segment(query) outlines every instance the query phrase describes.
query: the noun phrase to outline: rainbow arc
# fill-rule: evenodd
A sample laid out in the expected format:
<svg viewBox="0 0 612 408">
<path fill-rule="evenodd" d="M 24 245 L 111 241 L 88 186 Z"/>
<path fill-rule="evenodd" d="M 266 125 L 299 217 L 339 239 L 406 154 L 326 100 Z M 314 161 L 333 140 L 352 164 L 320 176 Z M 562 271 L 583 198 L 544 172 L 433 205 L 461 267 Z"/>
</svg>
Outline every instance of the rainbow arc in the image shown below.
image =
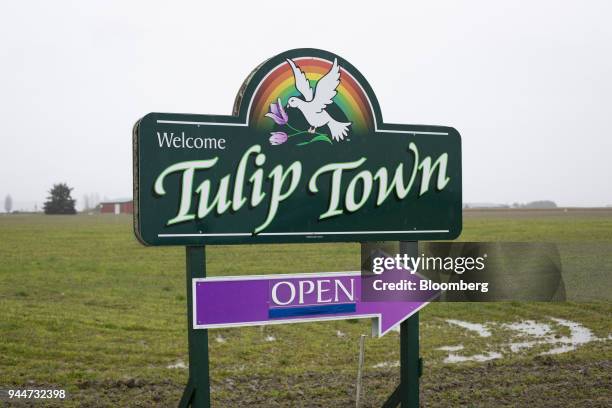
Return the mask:
<svg viewBox="0 0 612 408">
<path fill-rule="evenodd" d="M 270 104 L 280 99 L 284 105 L 291 96 L 301 96 L 295 85 L 293 73 L 288 63 L 284 62 L 272 69 L 263 79 L 253 94 L 249 116 L 249 123 L 258 129 L 266 131 L 272 128 L 273 122 L 265 116 L 269 109 Z M 359 133 L 366 133 L 373 128 L 373 112 L 371 104 L 363 88 L 350 73 L 340 66 L 340 84 L 337 89 L 337 94 L 334 98 L 334 102 L 342 111 L 348 120 L 352 122 L 351 131 Z M 332 61 L 319 58 L 307 57 L 300 57 L 292 59 L 305 74 L 312 86 L 328 72 L 332 65 Z"/>
</svg>

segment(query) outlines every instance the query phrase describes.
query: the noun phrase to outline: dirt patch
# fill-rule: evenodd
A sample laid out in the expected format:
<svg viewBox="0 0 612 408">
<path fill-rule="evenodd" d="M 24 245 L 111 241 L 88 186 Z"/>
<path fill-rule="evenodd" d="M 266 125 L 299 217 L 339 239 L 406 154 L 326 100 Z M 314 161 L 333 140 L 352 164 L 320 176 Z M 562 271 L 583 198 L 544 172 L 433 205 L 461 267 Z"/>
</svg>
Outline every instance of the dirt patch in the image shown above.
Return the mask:
<svg viewBox="0 0 612 408">
<path fill-rule="evenodd" d="M 562 406 L 585 407 L 612 407 L 612 360 L 585 362 L 558 360 L 549 356 L 539 356 L 530 361 L 519 364 L 488 363 L 465 367 L 438 367 L 430 370 L 425 365 L 425 373 L 421 380 L 421 399 L 423 407 L 514 407 L 518 406 L 541 407 Z M 307 372 L 299 374 L 281 376 L 273 375 L 241 375 L 219 380 L 213 379 L 211 388 L 213 407 L 354 407 L 355 373 L 343 372 Z M 25 407 L 47 406 L 52 407 L 161 407 L 176 406 L 185 386 L 169 380 L 152 381 L 133 378 L 124 378 L 117 380 L 80 382 L 67 401 L 57 403 L 49 401 L 45 404 L 10 404 L 6 406 Z M 398 367 L 391 367 L 365 374 L 363 382 L 364 388 L 364 407 L 380 407 L 388 395 L 393 391 L 399 379 Z M 31 388 L 44 388 L 44 385 L 36 384 Z"/>
</svg>

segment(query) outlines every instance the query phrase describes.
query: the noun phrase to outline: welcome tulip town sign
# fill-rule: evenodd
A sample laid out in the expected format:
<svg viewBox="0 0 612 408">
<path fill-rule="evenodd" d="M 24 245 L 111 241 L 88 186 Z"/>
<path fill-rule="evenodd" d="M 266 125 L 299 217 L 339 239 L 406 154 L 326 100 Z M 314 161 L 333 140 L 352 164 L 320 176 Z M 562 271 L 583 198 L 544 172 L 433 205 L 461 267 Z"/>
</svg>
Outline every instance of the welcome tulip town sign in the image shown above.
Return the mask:
<svg viewBox="0 0 612 408">
<path fill-rule="evenodd" d="M 231 244 L 448 240 L 458 237 L 462 223 L 461 141 L 457 130 L 447 126 L 384 124 L 378 102 L 366 79 L 348 62 L 335 54 L 315 49 L 295 49 L 270 58 L 251 73 L 237 95 L 232 116 L 160 113 L 148 113 L 134 126 L 134 165 L 135 235 L 144 245 L 187 245 L 190 364 L 190 380 L 180 405 L 209 406 L 207 328 L 358 317 L 378 317 L 379 335 L 385 333 L 385 314 L 394 316 L 387 324 L 395 324 L 414 314 L 423 304 L 391 305 L 377 309 L 360 301 L 354 275 L 303 275 L 231 278 L 205 278 L 204 245 Z M 405 407 L 415 402 L 414 387 L 404 377 L 387 406 L 404 401 Z M 418 323 L 416 319 L 416 342 L 418 338 Z"/>
</svg>

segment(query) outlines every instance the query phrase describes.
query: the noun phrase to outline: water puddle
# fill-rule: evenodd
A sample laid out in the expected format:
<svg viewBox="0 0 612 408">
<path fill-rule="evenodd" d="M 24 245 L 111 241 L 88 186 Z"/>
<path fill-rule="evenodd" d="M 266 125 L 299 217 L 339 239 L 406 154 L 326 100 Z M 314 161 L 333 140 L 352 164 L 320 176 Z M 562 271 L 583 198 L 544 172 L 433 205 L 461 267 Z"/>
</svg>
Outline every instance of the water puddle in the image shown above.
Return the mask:
<svg viewBox="0 0 612 408">
<path fill-rule="evenodd" d="M 462 345 L 459 345 L 455 346 L 445 346 L 437 348 L 437 350 L 453 352 L 455 351 L 459 351 L 464 349 L 464 346 Z"/>
<path fill-rule="evenodd" d="M 378 363 L 372 366 L 372 368 L 388 368 L 399 367 L 400 365 L 400 361 L 398 360 L 399 361 L 389 362 L 384 362 Z"/>
<path fill-rule="evenodd" d="M 181 360 L 178 360 L 176 363 L 168 365 L 166 368 L 171 369 L 186 369 L 187 367 L 185 363 Z"/>
<path fill-rule="evenodd" d="M 436 350 L 444 351 L 448 353 L 443 362 L 448 363 L 459 363 L 469 361 L 482 362 L 502 358 L 506 354 L 523 352 L 537 346 L 549 349 L 539 353 L 539 355 L 551 355 L 564 353 L 576 350 L 579 347 L 594 341 L 607 341 L 611 337 L 603 338 L 596 337 L 591 330 L 576 322 L 558 318 L 550 317 L 548 322 L 539 322 L 532 320 L 526 320 L 510 323 L 499 323 L 489 322 L 485 324 L 473 323 L 465 321 L 449 319 L 447 323 L 461 327 L 482 337 L 491 337 L 493 333 L 502 330 L 509 341 L 496 346 L 494 350 L 485 350 L 480 353 L 472 355 L 464 355 L 457 353 L 464 349 L 463 345 L 448 346 L 440 347 Z M 567 329 L 569 329 L 569 335 L 566 335 Z"/>
<path fill-rule="evenodd" d="M 444 360 L 444 363 L 458 363 L 472 361 L 479 362 L 483 362 L 496 359 L 502 358 L 502 354 L 498 352 L 488 352 L 485 354 L 477 354 L 468 356 L 464 356 L 456 354 L 451 352 Z"/>
<path fill-rule="evenodd" d="M 606 339 L 600 339 L 593 335 L 592 331 L 578 323 L 558 318 L 550 318 L 559 325 L 564 326 L 570 329 L 570 333 L 569 337 L 565 336 L 566 337 L 555 338 L 550 344 L 561 344 L 560 346 L 551 349 L 545 352 L 541 353 L 541 355 L 547 355 L 564 353 L 566 352 L 575 350 L 579 346 L 595 341 L 604 340 Z"/>
<path fill-rule="evenodd" d="M 447 323 L 461 327 L 470 331 L 476 332 L 480 337 L 490 337 L 491 333 L 487 327 L 483 324 L 473 323 L 465 321 L 450 319 L 445 320 Z"/>
<path fill-rule="evenodd" d="M 537 337 L 541 337 L 546 336 L 551 334 L 552 332 L 550 325 L 543 323 L 539 323 L 535 321 L 531 320 L 527 320 L 519 322 L 508 324 L 503 324 L 502 327 L 524 334 L 528 336 Z"/>
</svg>

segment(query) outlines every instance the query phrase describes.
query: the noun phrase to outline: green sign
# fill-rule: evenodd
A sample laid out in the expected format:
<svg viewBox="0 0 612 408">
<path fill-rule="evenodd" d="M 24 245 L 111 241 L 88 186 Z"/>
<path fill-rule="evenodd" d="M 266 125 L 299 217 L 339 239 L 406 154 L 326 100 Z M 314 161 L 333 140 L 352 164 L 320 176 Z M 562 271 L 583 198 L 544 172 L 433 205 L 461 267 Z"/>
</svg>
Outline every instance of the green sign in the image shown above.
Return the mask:
<svg viewBox="0 0 612 408">
<path fill-rule="evenodd" d="M 367 241 L 453 239 L 460 234 L 462 222 L 461 142 L 459 133 L 452 127 L 390 124 L 384 123 L 377 99 L 364 77 L 347 61 L 329 52 L 312 49 L 295 49 L 271 58 L 252 72 L 239 91 L 232 116 L 162 113 L 151 113 L 138 121 L 134 129 L 134 174 L 135 230 L 138 240 L 147 245 L 188 245 L 254 243 Z"/>
</svg>

